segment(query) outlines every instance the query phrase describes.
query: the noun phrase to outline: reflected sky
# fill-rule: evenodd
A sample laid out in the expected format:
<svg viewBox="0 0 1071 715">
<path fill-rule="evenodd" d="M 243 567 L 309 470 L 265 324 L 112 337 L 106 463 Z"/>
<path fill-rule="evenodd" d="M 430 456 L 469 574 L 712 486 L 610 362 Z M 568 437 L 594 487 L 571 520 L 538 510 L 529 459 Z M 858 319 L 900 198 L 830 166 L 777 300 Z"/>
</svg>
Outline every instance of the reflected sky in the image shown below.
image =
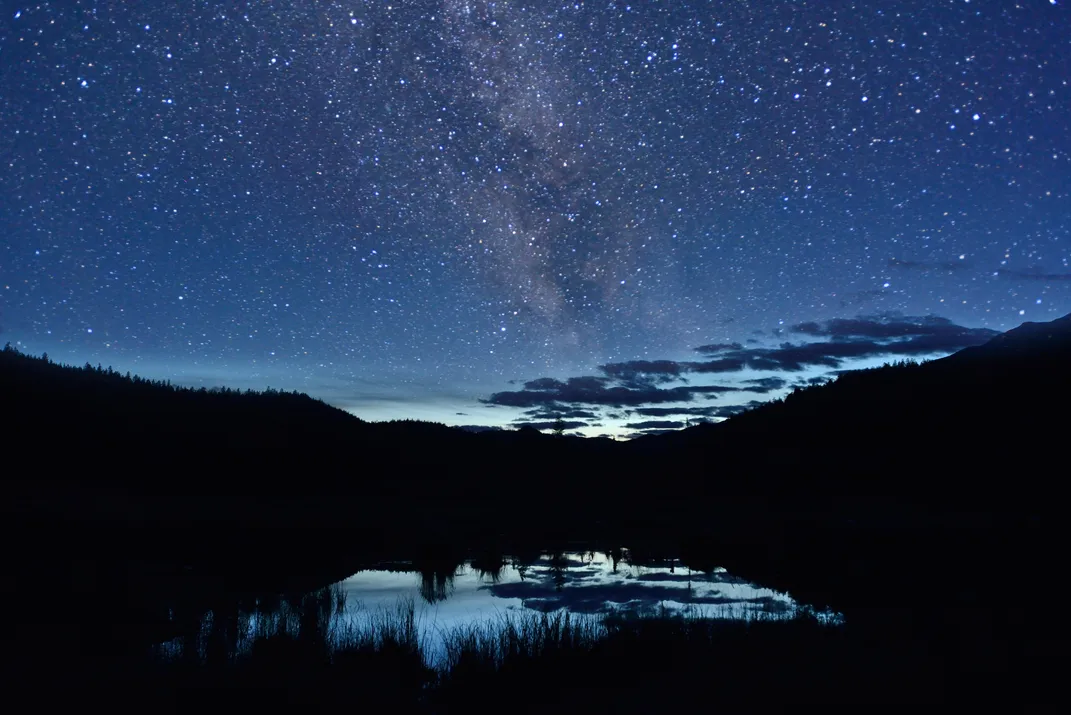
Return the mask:
<svg viewBox="0 0 1071 715">
<path fill-rule="evenodd" d="M 544 555 L 526 565 L 510 559 L 498 574 L 483 572 L 466 563 L 451 577 L 402 570 L 403 563 L 359 572 L 342 582 L 347 601 L 344 617 L 358 622 L 371 611 L 392 610 L 409 598 L 416 604 L 418 627 L 433 646 L 436 635 L 498 618 L 564 609 L 576 614 L 601 615 L 617 612 L 641 615 L 655 613 L 664 607 L 671 612 L 685 612 L 708 617 L 735 618 L 792 614 L 797 606 L 787 594 L 751 584 L 718 568 L 712 573 L 696 572 L 673 562 L 648 566 L 613 560 L 608 554 L 597 552 L 574 552 L 557 555 Z"/>
<path fill-rule="evenodd" d="M 497 637 L 503 627 L 538 628 L 545 614 L 571 614 L 574 624 L 605 633 L 614 626 L 604 616 L 684 616 L 689 618 L 782 621 L 807 613 L 830 625 L 844 622 L 841 614 L 818 612 L 797 603 L 787 594 L 752 584 L 719 568 L 697 572 L 675 560 L 648 561 L 626 548 L 605 552 L 530 552 L 520 559 L 490 555 L 481 560 L 424 562 L 395 561 L 372 564 L 344 580 L 309 593 L 263 599 L 206 613 L 184 624 L 182 637 L 160 645 L 159 655 L 168 660 L 183 658 L 191 647 L 201 662 L 250 653 L 255 643 L 281 636 L 306 638 L 335 647 L 368 643 L 413 625 L 424 661 L 433 668 L 446 664 L 446 643 L 474 637 Z"/>
</svg>

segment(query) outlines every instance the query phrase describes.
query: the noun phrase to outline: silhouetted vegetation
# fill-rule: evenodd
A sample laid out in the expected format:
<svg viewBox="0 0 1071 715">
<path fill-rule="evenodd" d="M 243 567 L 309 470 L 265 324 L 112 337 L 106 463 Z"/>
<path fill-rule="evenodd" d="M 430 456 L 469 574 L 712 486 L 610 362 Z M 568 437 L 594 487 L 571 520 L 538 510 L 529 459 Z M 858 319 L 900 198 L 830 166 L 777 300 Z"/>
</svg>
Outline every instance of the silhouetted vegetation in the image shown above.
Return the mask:
<svg viewBox="0 0 1071 715">
<path fill-rule="evenodd" d="M 1051 323 L 1025 325 L 981 346 L 921 365 L 904 363 L 841 375 L 725 421 L 623 443 L 542 434 L 535 430 L 469 432 L 420 422 L 369 423 L 303 395 L 273 391 L 193 390 L 119 374 L 102 366 L 66 367 L 7 348 L 0 355 L 0 393 L 6 415 L 3 517 L 15 548 L 5 595 L 19 614 L 11 640 L 23 652 L 71 641 L 71 658 L 136 651 L 190 627 L 212 599 L 267 592 L 306 592 L 354 572 L 366 559 L 424 559 L 428 596 L 449 595 L 451 562 L 476 549 L 492 574 L 500 552 L 518 559 L 577 540 L 630 544 L 654 558 L 670 552 L 696 564 L 720 564 L 748 579 L 790 592 L 800 601 L 843 611 L 858 637 L 893 652 L 922 647 L 951 693 L 1040 694 L 1053 681 L 1066 631 L 1043 599 L 1013 599 L 994 583 L 995 568 L 1011 568 L 1027 576 L 1036 594 L 1055 592 L 1064 539 L 1060 510 L 1071 387 L 1071 316 Z M 78 623 L 56 622 L 72 597 L 98 615 Z M 233 615 L 219 621 L 239 629 Z"/>
<path fill-rule="evenodd" d="M 759 615 L 746 620 L 714 620 L 683 614 L 585 616 L 566 613 L 506 613 L 488 622 L 431 633 L 410 601 L 401 601 L 393 608 L 369 611 L 345 602 L 337 588 L 324 588 L 302 595 L 211 610 L 183 634 L 162 645 L 120 655 L 99 650 L 71 662 L 66 645 L 54 643 L 42 657 L 51 658 L 46 678 L 35 682 L 43 690 L 37 702 L 45 707 L 77 703 L 90 688 L 114 693 L 112 707 L 135 704 L 173 712 L 203 708 L 203 696 L 239 698 L 242 703 L 271 711 L 346 707 L 355 700 L 406 712 L 432 712 L 465 708 L 475 699 L 516 700 L 516 709 L 576 712 L 596 707 L 629 711 L 649 711 L 687 704 L 696 692 L 716 691 L 718 701 L 759 705 L 788 702 L 870 700 L 877 687 L 886 702 L 927 702 L 937 695 L 927 661 L 910 652 L 872 652 L 848 626 L 824 624 L 808 613 Z"/>
</svg>

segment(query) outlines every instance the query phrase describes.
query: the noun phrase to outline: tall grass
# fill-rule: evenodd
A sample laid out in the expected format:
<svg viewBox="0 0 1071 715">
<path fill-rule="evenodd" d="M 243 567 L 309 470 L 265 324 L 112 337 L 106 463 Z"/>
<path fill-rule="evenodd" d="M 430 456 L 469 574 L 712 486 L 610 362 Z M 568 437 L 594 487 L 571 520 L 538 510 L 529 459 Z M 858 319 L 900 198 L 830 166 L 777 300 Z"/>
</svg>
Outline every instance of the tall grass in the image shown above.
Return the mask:
<svg viewBox="0 0 1071 715">
<path fill-rule="evenodd" d="M 422 626 L 422 617 L 418 614 L 414 598 L 400 598 L 393 609 L 365 610 L 358 604 L 355 615 L 344 624 L 338 625 L 334 631 L 333 648 L 336 653 L 345 653 L 349 651 L 388 651 L 407 655 L 424 663 L 425 630 Z"/>
<path fill-rule="evenodd" d="M 440 673 L 456 675 L 475 671 L 494 672 L 509 664 L 519 661 L 530 661 L 570 652 L 589 651 L 608 631 L 601 617 L 559 611 L 552 613 L 506 613 L 484 622 L 458 626 L 443 634 L 445 656 L 440 664 Z"/>
<path fill-rule="evenodd" d="M 468 670 L 496 671 L 510 663 L 589 651 L 608 639 L 657 627 L 678 629 L 673 634 L 694 633 L 697 628 L 724 628 L 728 623 L 773 622 L 782 623 L 800 619 L 819 620 L 807 610 L 786 611 L 735 604 L 719 607 L 716 618 L 694 606 L 675 612 L 664 606 L 649 612 L 612 611 L 604 614 L 577 614 L 562 610 L 546 613 L 524 610 L 502 612 L 491 618 L 443 629 L 430 622 L 412 597 L 400 598 L 394 606 L 366 610 L 361 603 L 349 603 L 340 583 L 327 588 L 297 596 L 255 601 L 244 608 L 233 607 L 208 612 L 180 637 L 153 648 L 154 659 L 160 664 L 197 664 L 209 667 L 247 663 L 279 656 L 285 650 L 301 651 L 303 658 L 313 653 L 328 664 L 355 654 L 388 653 L 443 675 Z"/>
<path fill-rule="evenodd" d="M 565 612 L 504 611 L 491 619 L 438 630 L 412 598 L 398 601 L 393 607 L 369 609 L 347 601 L 340 585 L 305 595 L 254 602 L 241 609 L 214 611 L 178 640 L 157 648 L 142 669 L 111 669 L 108 679 L 91 681 L 109 687 L 151 686 L 158 693 L 195 693 L 208 688 L 257 692 L 256 703 L 340 706 L 355 702 L 388 704 L 393 711 L 420 710 L 442 711 L 471 705 L 473 698 L 522 698 L 554 708 L 564 696 L 597 709 L 665 710 L 670 703 L 657 699 L 698 692 L 716 692 L 719 700 L 799 701 L 837 699 L 865 700 L 875 693 L 885 700 L 908 699 L 925 691 L 924 663 L 908 652 L 876 652 L 872 644 L 843 624 L 830 624 L 804 610 L 781 612 L 741 607 L 735 618 L 706 618 L 698 607 L 678 613 L 664 607 L 645 613 L 580 614 Z"/>
<path fill-rule="evenodd" d="M 483 622 L 457 627 L 443 634 L 445 656 L 437 667 L 435 686 L 429 697 L 447 707 L 463 705 L 473 697 L 510 698 L 523 693 L 531 706 L 539 702 L 555 709 L 565 702 L 578 709 L 610 710 L 637 706 L 633 698 L 655 698 L 641 707 L 641 711 L 662 711 L 669 706 L 662 700 L 717 686 L 718 697 L 731 700 L 757 698 L 763 687 L 785 688 L 786 699 L 823 699 L 852 690 L 841 685 L 842 676 L 836 672 L 857 659 L 856 645 L 845 638 L 844 625 L 825 623 L 811 612 L 743 611 L 744 618 L 708 618 L 698 609 L 675 612 L 664 606 L 648 613 L 624 612 L 597 614 L 511 612 Z M 687 696 L 677 706 L 687 705 Z"/>
</svg>

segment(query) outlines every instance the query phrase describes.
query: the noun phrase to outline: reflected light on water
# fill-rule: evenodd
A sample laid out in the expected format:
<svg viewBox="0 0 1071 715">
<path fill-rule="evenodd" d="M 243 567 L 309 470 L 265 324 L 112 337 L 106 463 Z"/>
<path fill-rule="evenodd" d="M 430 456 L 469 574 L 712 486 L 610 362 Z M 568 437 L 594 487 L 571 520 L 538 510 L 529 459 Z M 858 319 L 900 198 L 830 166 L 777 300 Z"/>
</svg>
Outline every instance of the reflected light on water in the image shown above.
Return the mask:
<svg viewBox="0 0 1071 715">
<path fill-rule="evenodd" d="M 788 620 L 803 610 L 787 594 L 751 584 L 719 568 L 698 572 L 674 560 L 642 561 L 623 549 L 607 553 L 591 551 L 530 555 L 525 559 L 495 557 L 486 561 L 414 563 L 398 562 L 373 564 L 338 583 L 311 593 L 272 599 L 260 599 L 254 604 L 206 614 L 185 639 L 162 645 L 161 652 L 171 658 L 188 652 L 210 660 L 213 650 L 235 656 L 250 652 L 256 643 L 277 635 L 308 637 L 329 647 L 380 636 L 409 622 L 428 666 L 444 663 L 447 638 L 454 634 L 567 612 L 580 621 L 596 625 L 606 616 L 637 617 L 661 615 L 740 620 Z M 818 619 L 828 623 L 841 621 L 838 615 L 819 612 Z"/>
<path fill-rule="evenodd" d="M 340 583 L 346 598 L 346 607 L 340 618 L 360 624 L 370 611 L 393 611 L 400 602 L 414 602 L 423 641 L 434 651 L 441 634 L 509 616 L 564 611 L 594 617 L 612 614 L 649 615 L 665 611 L 703 617 L 740 619 L 792 615 L 798 606 L 787 594 L 750 584 L 718 568 L 710 572 L 697 572 L 674 562 L 643 565 L 614 559 L 602 552 L 572 552 L 543 556 L 526 563 L 507 558 L 499 572 L 489 572 L 467 563 L 456 568 L 446 567 L 443 572 L 416 571 L 418 566 L 401 562 L 361 571 Z"/>
</svg>

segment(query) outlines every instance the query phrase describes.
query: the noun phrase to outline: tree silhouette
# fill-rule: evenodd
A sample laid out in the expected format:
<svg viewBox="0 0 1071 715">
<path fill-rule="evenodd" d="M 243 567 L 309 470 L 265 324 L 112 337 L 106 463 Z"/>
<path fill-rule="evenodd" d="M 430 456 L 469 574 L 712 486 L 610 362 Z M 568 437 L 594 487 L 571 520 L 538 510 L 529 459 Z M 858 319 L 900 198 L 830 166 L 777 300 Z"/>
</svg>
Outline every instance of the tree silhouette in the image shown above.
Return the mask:
<svg viewBox="0 0 1071 715">
<path fill-rule="evenodd" d="M 556 436 L 562 436 L 566 428 L 565 422 L 562 416 L 559 414 L 554 422 L 553 427 L 553 431 Z"/>
</svg>

